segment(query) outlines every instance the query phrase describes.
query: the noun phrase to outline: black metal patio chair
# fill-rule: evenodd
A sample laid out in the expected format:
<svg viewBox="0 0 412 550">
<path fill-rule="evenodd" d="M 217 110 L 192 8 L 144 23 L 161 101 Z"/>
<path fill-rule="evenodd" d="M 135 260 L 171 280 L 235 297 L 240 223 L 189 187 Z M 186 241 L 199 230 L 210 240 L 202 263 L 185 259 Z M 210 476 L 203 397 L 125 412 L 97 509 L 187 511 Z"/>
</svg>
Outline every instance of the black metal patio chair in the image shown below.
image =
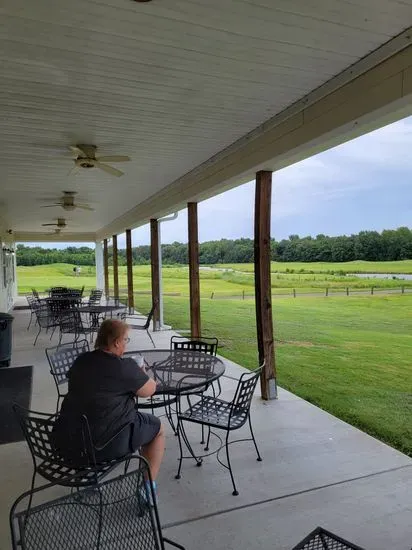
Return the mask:
<svg viewBox="0 0 412 550">
<path fill-rule="evenodd" d="M 102 445 L 96 447 L 91 438 L 90 431 L 86 415 L 82 416 L 79 436 L 82 442 L 81 458 L 81 465 L 67 460 L 60 455 L 55 446 L 53 435 L 57 415 L 28 410 L 14 403 L 13 409 L 17 417 L 28 445 L 31 454 L 33 465 L 33 471 L 30 491 L 33 491 L 37 474 L 51 483 L 67 487 L 85 487 L 96 484 L 98 480 L 111 472 L 124 457 L 128 459 L 134 454 L 131 446 L 133 429 L 133 424 L 128 423 L 121 427 L 116 434 Z M 120 437 L 127 437 L 130 443 L 129 452 L 119 459 L 97 462 L 96 455 L 110 446 Z M 31 500 L 29 500 L 29 509 L 31 504 Z"/>
<path fill-rule="evenodd" d="M 52 329 L 51 337 L 53 336 L 55 329 L 59 326 L 59 322 L 54 312 L 51 311 L 46 303 L 38 302 L 39 303 L 33 304 L 35 317 L 36 317 L 36 322 L 38 326 L 38 332 L 35 338 L 33 345 L 34 346 L 36 345 L 38 338 L 42 330 L 49 331 L 47 330 Z"/>
<path fill-rule="evenodd" d="M 103 291 L 99 289 L 92 289 L 89 296 L 87 303 L 88 306 L 98 305 L 100 304 L 103 293 Z"/>
<path fill-rule="evenodd" d="M 90 340 L 92 343 L 94 333 L 98 330 L 98 326 L 86 323 L 82 318 L 80 312 L 76 309 L 64 310 L 61 314 L 60 313 L 58 324 L 60 332 L 59 339 L 59 344 L 60 346 L 63 334 L 71 334 L 75 337 L 74 341 L 77 342 L 82 335 L 86 340 L 88 335 L 90 336 Z"/>
<path fill-rule="evenodd" d="M 253 394 L 265 364 L 252 371 L 241 375 L 233 399 L 229 401 L 203 394 L 198 402 L 191 404 L 187 410 L 181 412 L 181 400 L 177 400 L 178 408 L 178 423 L 177 427 L 180 452 L 179 464 L 176 479 L 180 479 L 181 475 L 182 462 L 185 457 L 195 459 L 198 466 L 202 464 L 203 457 L 216 454 L 218 462 L 229 470 L 233 487 L 233 496 L 239 495 L 235 482 L 230 459 L 229 448 L 232 443 L 244 441 L 253 441 L 258 461 L 262 461 L 253 432 L 250 415 L 250 410 Z M 192 422 L 209 428 L 205 451 L 209 451 L 209 445 L 211 433 L 220 440 L 220 447 L 213 452 L 200 456 L 196 456 L 192 448 L 184 427 L 184 422 Z M 229 441 L 230 433 L 243 427 L 248 420 L 251 437 Z M 227 464 L 220 460 L 219 453 L 225 447 Z M 222 430 L 226 432 L 225 443 L 214 430 Z M 188 450 L 191 456 L 183 456 L 182 438 Z M 180 380 L 180 384 L 184 385 L 187 378 L 195 375 L 187 375 Z"/>
<path fill-rule="evenodd" d="M 142 330 L 146 331 L 146 332 L 149 337 L 154 348 L 156 347 L 152 337 L 149 330 L 150 324 L 152 320 L 156 305 L 154 303 L 148 315 L 144 324 L 140 324 L 130 323 L 129 320 L 130 318 L 133 322 L 134 319 L 142 319 L 145 317 L 141 315 L 130 314 L 125 311 L 120 313 L 119 317 L 128 324 L 130 329 L 135 330 Z"/>
<path fill-rule="evenodd" d="M 56 414 L 58 413 L 60 401 L 66 394 L 66 392 L 62 392 L 62 387 L 66 387 L 68 380 L 67 375 L 75 359 L 84 352 L 90 351 L 88 340 L 85 339 L 63 344 L 59 346 L 45 349 L 47 359 L 50 367 L 50 372 L 53 377 L 58 395 L 56 407 Z"/>
<path fill-rule="evenodd" d="M 181 550 L 186 550 L 183 546 L 163 536 L 155 497 L 145 480 L 150 478 L 150 471 L 146 461 L 141 457 L 131 457 L 129 472 L 82 490 L 56 498 L 53 494 L 54 483 L 45 485 L 34 490 L 23 493 L 13 504 L 10 511 L 10 524 L 13 550 L 29 549 L 38 550 L 78 550 L 79 548 L 101 550 L 165 550 L 165 543 Z M 35 496 L 40 503 L 30 507 L 27 503 Z"/>
<path fill-rule="evenodd" d="M 362 548 L 341 538 L 326 530 L 320 527 L 318 527 L 313 531 L 291 550 L 363 550 Z"/>
<path fill-rule="evenodd" d="M 26 297 L 30 310 L 30 319 L 27 328 L 28 331 L 30 327 L 34 316 L 35 320 L 37 324 L 35 312 L 35 308 L 38 303 L 38 299 L 33 296 L 32 294 L 27 294 Z"/>
<path fill-rule="evenodd" d="M 192 338 L 175 335 L 171 337 L 170 344 L 171 349 L 176 350 L 180 350 L 197 351 L 209 354 L 209 355 L 216 356 L 218 347 L 218 339 L 215 337 L 210 337 Z M 218 397 L 221 393 L 221 386 L 219 378 L 216 382 L 217 386 L 217 392 L 213 383 L 207 384 L 199 390 L 192 392 L 192 395 L 201 395 L 211 387 L 213 392 L 213 397 Z M 201 444 L 204 444 L 204 427 L 202 424 L 201 435 Z"/>
</svg>

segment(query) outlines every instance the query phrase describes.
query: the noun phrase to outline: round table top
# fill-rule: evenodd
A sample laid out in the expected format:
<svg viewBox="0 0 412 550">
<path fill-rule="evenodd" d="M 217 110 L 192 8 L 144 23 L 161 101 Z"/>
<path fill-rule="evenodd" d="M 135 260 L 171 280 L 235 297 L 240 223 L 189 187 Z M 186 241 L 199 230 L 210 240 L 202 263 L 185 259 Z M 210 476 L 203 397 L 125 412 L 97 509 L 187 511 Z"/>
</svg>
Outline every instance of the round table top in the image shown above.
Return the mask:
<svg viewBox="0 0 412 550">
<path fill-rule="evenodd" d="M 89 305 L 86 304 L 82 305 L 77 308 L 79 312 L 84 313 L 101 313 L 108 312 L 120 309 L 124 309 L 128 306 L 122 304 L 116 305 L 112 304 L 100 305 L 102 304 Z"/>
<path fill-rule="evenodd" d="M 214 381 L 224 374 L 225 370 L 225 366 L 222 360 L 214 356 L 202 352 L 185 350 L 155 349 L 143 350 L 126 352 L 123 357 L 133 357 L 136 361 L 139 355 L 144 357 L 147 374 L 155 380 L 157 384 L 156 394 L 177 394 L 202 387 Z"/>
</svg>

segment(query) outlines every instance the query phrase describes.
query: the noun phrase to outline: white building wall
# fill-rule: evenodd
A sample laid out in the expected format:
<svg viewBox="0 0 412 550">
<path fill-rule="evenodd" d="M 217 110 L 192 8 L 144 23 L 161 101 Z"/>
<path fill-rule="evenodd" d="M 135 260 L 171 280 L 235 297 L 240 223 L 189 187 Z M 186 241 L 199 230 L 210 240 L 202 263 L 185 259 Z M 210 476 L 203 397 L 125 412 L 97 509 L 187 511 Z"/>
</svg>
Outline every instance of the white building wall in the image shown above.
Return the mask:
<svg viewBox="0 0 412 550">
<path fill-rule="evenodd" d="M 0 312 L 7 312 L 11 310 L 16 299 L 17 295 L 17 284 L 16 261 L 15 243 L 13 237 L 0 229 Z"/>
</svg>

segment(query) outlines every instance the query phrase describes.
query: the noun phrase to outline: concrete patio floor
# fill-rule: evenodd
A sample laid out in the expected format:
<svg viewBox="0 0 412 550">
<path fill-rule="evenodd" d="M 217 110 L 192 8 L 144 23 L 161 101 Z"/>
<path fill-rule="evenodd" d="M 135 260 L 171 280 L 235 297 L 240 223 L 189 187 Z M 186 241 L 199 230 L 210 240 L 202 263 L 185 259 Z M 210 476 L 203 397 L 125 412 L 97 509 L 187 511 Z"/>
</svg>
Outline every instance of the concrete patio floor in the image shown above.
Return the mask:
<svg viewBox="0 0 412 550">
<path fill-rule="evenodd" d="M 159 492 L 159 512 L 165 535 L 176 540 L 190 549 L 262 549 L 289 550 L 318 524 L 369 550 L 409 550 L 412 544 L 412 460 L 406 456 L 286 391 L 280 389 L 278 401 L 264 403 L 256 394 L 253 404 L 252 418 L 258 443 L 264 460 L 257 463 L 253 444 L 243 443 L 231 446 L 232 463 L 240 495 L 233 497 L 229 473 L 217 463 L 215 455 L 206 459 L 200 469 L 190 461 L 184 461 L 182 477 L 179 481 L 174 479 L 177 466 L 178 450 L 177 440 L 169 428 L 164 462 L 158 482 Z M 34 365 L 33 390 L 31 408 L 52 413 L 56 402 L 56 392 L 47 364 L 44 349 L 58 343 L 55 337 L 50 344 L 49 337 L 41 334 L 35 349 L 32 345 L 35 329 L 26 330 L 29 313 L 19 309 L 15 314 L 12 366 Z M 29 487 L 32 470 L 31 461 L 26 442 L 0 445 L 0 550 L 10 549 L 8 513 L 11 504 L 18 495 Z M 223 397 L 232 397 L 237 379 L 244 369 L 226 359 L 226 373 L 222 381 Z M 151 348 L 150 341 L 143 332 L 131 332 L 130 350 Z M 172 330 L 152 334 L 157 348 L 168 348 Z M 191 441 L 199 441 L 199 426 L 189 430 Z"/>
</svg>

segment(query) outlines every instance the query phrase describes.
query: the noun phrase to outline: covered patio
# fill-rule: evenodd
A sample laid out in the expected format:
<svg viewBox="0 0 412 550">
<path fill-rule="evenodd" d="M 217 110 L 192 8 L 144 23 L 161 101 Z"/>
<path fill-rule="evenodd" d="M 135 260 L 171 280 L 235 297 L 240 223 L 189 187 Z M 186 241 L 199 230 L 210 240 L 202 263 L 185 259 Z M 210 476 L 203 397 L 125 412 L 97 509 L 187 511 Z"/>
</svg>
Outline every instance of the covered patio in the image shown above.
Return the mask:
<svg viewBox="0 0 412 550">
<path fill-rule="evenodd" d="M 165 534 L 190 548 L 289 550 L 316 526 L 320 525 L 367 549 L 382 550 L 406 550 L 411 544 L 410 518 L 412 510 L 410 495 L 412 488 L 412 460 L 404 455 L 288 392 L 280 389 L 277 401 L 264 401 L 256 394 L 252 407 L 252 418 L 258 443 L 264 460 L 257 463 L 252 444 L 243 443 L 233 446 L 233 465 L 239 488 L 240 495 L 234 498 L 228 472 L 219 466 L 214 456 L 208 458 L 200 469 L 191 462 L 184 463 L 182 479 L 174 480 L 177 467 L 178 443 L 168 426 L 166 455 L 159 479 L 159 511 Z M 27 330 L 28 311 L 15 310 L 13 366 L 34 365 L 32 409 L 53 412 L 56 404 L 56 392 L 43 349 L 51 345 L 49 336 L 42 334 L 36 347 L 32 347 L 33 333 Z M 28 488 L 32 470 L 30 455 L 25 441 L 0 446 L 0 510 L 0 548 L 6 550 L 10 548 L 7 512 L 16 496 Z M 226 372 L 222 382 L 224 396 L 230 399 L 243 368 L 226 360 Z M 172 330 L 153 333 L 157 348 L 168 347 Z M 147 337 L 133 332 L 129 349 L 147 348 Z M 192 441 L 199 441 L 199 429 L 189 429 Z"/>
</svg>

